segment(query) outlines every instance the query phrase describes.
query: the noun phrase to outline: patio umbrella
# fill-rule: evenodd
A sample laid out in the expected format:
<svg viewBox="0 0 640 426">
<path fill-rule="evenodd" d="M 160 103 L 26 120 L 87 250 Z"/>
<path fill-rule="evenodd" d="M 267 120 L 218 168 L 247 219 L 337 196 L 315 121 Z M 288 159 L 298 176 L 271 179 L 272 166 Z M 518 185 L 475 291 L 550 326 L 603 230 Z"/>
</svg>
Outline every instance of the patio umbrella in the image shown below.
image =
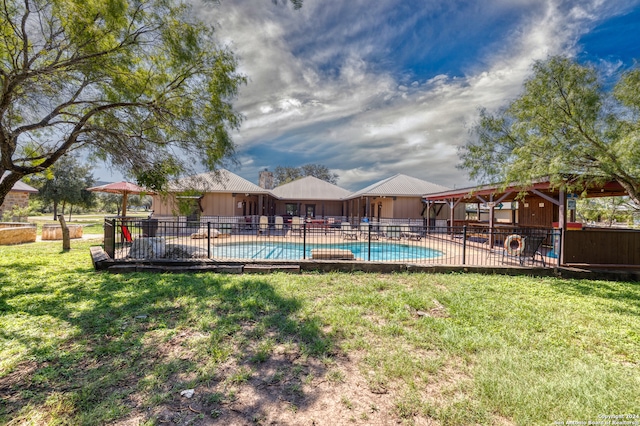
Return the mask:
<svg viewBox="0 0 640 426">
<path fill-rule="evenodd" d="M 88 191 L 121 194 L 123 197 L 122 213 L 122 217 L 126 217 L 126 208 L 128 195 L 131 194 L 135 195 L 143 193 L 149 194 L 153 194 L 153 192 L 148 190 L 133 183 L 124 181 L 120 181 L 122 182 L 117 182 L 94 187 L 87 188 Z"/>
</svg>

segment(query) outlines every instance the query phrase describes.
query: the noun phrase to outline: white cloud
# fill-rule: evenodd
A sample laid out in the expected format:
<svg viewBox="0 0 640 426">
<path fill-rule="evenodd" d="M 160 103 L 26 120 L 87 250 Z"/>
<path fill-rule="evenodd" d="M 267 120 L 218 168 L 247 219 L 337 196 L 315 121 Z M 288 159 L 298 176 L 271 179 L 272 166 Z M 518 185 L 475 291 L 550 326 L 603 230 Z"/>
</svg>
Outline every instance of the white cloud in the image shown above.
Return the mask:
<svg viewBox="0 0 640 426">
<path fill-rule="evenodd" d="M 258 169 L 277 166 L 286 157 L 299 158 L 301 162 L 323 163 L 340 175 L 339 185 L 357 190 L 363 185 L 398 173 L 402 173 L 450 186 L 468 185 L 465 173 L 455 168 L 458 161 L 457 149 L 468 139 L 468 129 L 475 119 L 478 106 L 497 108 L 517 96 L 534 60 L 560 53 L 572 54 L 577 38 L 597 18 L 613 13 L 612 6 L 602 1 L 585 1 L 491 0 L 474 7 L 453 2 L 427 1 L 411 18 L 388 26 L 385 22 L 400 8 L 411 7 L 402 1 L 326 0 L 306 0 L 301 11 L 275 6 L 269 1 L 224 1 L 216 8 L 208 2 L 198 14 L 218 26 L 219 35 L 239 54 L 241 70 L 250 78 L 235 105 L 247 118 L 236 138 L 243 167 L 238 172 L 250 180 L 256 180 Z M 449 23 L 438 23 L 450 37 L 459 36 L 461 44 L 473 29 L 488 31 L 480 23 L 497 17 L 511 18 L 507 34 L 497 41 L 493 40 L 482 56 L 464 66 L 464 72 L 417 76 L 397 69 L 397 58 L 407 56 L 400 45 L 395 52 L 390 46 L 402 30 L 408 38 L 413 26 L 427 22 L 440 12 Z M 435 52 L 446 44 L 459 42 L 433 34 L 436 44 L 425 38 L 418 41 L 425 52 Z M 259 146 L 262 158 L 253 158 L 248 152 Z"/>
</svg>

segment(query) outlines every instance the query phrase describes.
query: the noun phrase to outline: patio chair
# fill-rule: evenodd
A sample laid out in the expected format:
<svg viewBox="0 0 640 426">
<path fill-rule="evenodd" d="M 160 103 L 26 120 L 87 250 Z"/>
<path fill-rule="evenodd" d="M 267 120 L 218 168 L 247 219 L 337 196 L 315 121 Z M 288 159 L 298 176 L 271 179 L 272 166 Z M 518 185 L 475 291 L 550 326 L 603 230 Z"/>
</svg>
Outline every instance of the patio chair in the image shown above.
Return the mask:
<svg viewBox="0 0 640 426">
<path fill-rule="evenodd" d="M 274 230 L 282 235 L 283 235 L 284 231 L 283 232 L 284 227 L 283 222 L 284 224 L 283 217 L 281 216 L 275 216 L 275 219 Z"/>
<path fill-rule="evenodd" d="M 348 222 L 342 222 L 341 225 L 341 232 L 343 239 L 347 239 L 356 240 L 358 239 L 358 232 L 352 228 L 350 223 Z"/>
<path fill-rule="evenodd" d="M 524 266 L 525 261 L 529 261 L 530 265 L 539 260 L 545 268 L 546 266 L 545 261 L 540 249 L 546 237 L 543 235 L 535 235 L 522 237 L 514 234 L 505 239 L 502 260 L 504 264 L 504 258 L 510 258 L 518 260 L 520 266 Z M 540 257 L 540 260 L 536 259 L 536 255 Z"/>
<path fill-rule="evenodd" d="M 244 217 L 238 217 L 237 222 L 238 220 L 238 228 L 242 230 L 251 230 L 253 226 L 252 219 L 251 217 L 246 217 L 242 216 Z"/>
<path fill-rule="evenodd" d="M 419 241 L 423 238 L 422 237 L 419 233 L 413 232 L 410 229 L 409 225 L 402 225 L 401 228 L 401 237 L 410 240 Z"/>
<path fill-rule="evenodd" d="M 128 226 L 124 224 L 122 224 L 121 227 L 122 236 L 125 242 L 128 243 L 132 243 L 133 241 L 131 233 Z"/>
<path fill-rule="evenodd" d="M 370 223 L 362 222 L 359 227 L 360 231 L 360 236 L 365 238 L 369 238 L 369 235 L 372 240 L 379 240 L 380 236 L 378 232 L 373 230 Z"/>
<path fill-rule="evenodd" d="M 302 233 L 302 219 L 297 216 L 293 216 L 291 220 L 291 225 L 290 232 L 291 234 L 296 233 L 299 235 L 303 234 Z"/>
<path fill-rule="evenodd" d="M 268 217 L 266 216 L 260 216 L 259 221 L 259 225 L 257 234 L 258 236 L 261 234 L 265 234 L 269 235 L 269 226 Z"/>
</svg>

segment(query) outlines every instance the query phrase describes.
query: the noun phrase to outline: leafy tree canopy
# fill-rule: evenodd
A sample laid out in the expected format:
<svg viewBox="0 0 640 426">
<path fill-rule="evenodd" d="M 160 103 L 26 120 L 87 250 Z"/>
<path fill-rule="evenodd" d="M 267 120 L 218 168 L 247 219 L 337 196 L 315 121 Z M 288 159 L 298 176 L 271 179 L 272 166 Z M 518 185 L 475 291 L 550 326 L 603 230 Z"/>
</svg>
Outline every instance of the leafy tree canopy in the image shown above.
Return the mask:
<svg viewBox="0 0 640 426">
<path fill-rule="evenodd" d="M 212 29 L 193 18 L 187 5 L 180 0 L 5 0 L 0 10 L 0 173 L 10 172 L 0 185 L 0 204 L 11 187 L 22 177 L 46 170 L 64 155 L 80 149 L 87 149 L 97 158 L 107 161 L 126 174 L 138 177 L 139 182 L 157 190 L 167 181 L 166 173 L 176 174 L 189 170 L 189 165 L 201 163 L 211 170 L 235 153 L 230 131 L 240 125 L 241 117 L 232 108 L 231 102 L 246 79 L 236 72 L 236 59 L 232 53 L 216 43 Z"/>
<path fill-rule="evenodd" d="M 277 186 L 308 176 L 312 176 L 336 185 L 339 177 L 339 176 L 329 170 L 327 166 L 319 164 L 308 164 L 298 167 L 293 167 L 277 166 L 274 171 L 274 184 Z"/>
<path fill-rule="evenodd" d="M 39 196 L 44 204 L 53 204 L 53 210 L 54 220 L 57 219 L 58 209 L 58 205 L 76 205 L 86 207 L 91 207 L 95 201 L 95 194 L 85 189 L 94 185 L 94 180 L 89 166 L 79 164 L 76 158 L 65 156 L 60 159 L 47 171 L 46 175 L 35 175 L 31 181 L 39 190 Z"/>
<path fill-rule="evenodd" d="M 494 114 L 482 108 L 479 121 L 473 128 L 474 136 L 461 151 L 461 167 L 468 170 L 471 177 L 485 183 L 492 182 L 517 183 L 526 186 L 542 178 L 549 178 L 554 186 L 573 191 L 614 179 L 624 188 L 635 203 L 640 205 L 640 68 L 626 71 L 610 91 L 601 81 L 601 77 L 594 66 L 584 65 L 563 57 L 552 57 L 547 60 L 535 62 L 532 76 L 525 82 L 523 93 L 506 108 Z M 573 177 L 568 183 L 567 176 Z"/>
</svg>

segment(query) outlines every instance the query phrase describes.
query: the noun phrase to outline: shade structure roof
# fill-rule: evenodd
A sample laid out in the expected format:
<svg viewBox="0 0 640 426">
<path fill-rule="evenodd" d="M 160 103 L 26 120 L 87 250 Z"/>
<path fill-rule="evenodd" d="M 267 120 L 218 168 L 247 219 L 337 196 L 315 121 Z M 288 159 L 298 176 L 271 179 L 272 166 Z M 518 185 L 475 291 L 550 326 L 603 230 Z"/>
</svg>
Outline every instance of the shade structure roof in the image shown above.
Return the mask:
<svg viewBox="0 0 640 426">
<path fill-rule="evenodd" d="M 193 190 L 201 192 L 232 193 L 261 194 L 269 194 L 269 191 L 225 169 L 220 169 L 214 172 L 207 172 L 183 178 L 171 184 L 170 191 L 182 191 Z"/>
<path fill-rule="evenodd" d="M 97 192 L 101 192 L 119 194 L 139 194 L 143 193 L 150 194 L 154 192 L 148 190 L 136 184 L 129 182 L 121 181 L 93 187 L 87 189 L 88 191 Z"/>
<path fill-rule="evenodd" d="M 130 182 L 122 181 L 120 182 L 116 182 L 94 187 L 87 188 L 88 191 L 97 192 L 101 192 L 118 194 L 122 194 L 122 216 L 125 217 L 126 213 L 127 201 L 128 195 L 143 194 L 141 193 L 152 194 L 154 193 L 136 184 Z"/>
<path fill-rule="evenodd" d="M 461 188 L 429 194 L 425 194 L 424 199 L 431 201 L 437 201 L 451 199 L 458 199 L 464 202 L 477 202 L 477 197 L 500 196 L 505 194 L 503 201 L 514 201 L 521 192 L 538 191 L 549 193 L 557 193 L 559 189 L 553 188 L 549 180 L 543 179 L 525 188 L 518 185 L 508 185 L 505 187 L 500 184 L 493 184 L 482 186 L 469 187 Z M 592 198 L 612 196 L 623 196 L 628 195 L 619 183 L 612 181 L 600 185 L 590 187 L 584 190 L 587 198 Z"/>
<path fill-rule="evenodd" d="M 25 183 L 21 181 L 17 181 L 13 186 L 11 190 L 13 191 L 17 191 L 31 193 L 36 193 L 40 192 L 36 189 Z M 5 176 L 9 174 L 9 172 L 5 172 L 1 177 L 0 175 L 0 183 L 5 177 Z"/>
<path fill-rule="evenodd" d="M 397 174 L 386 179 L 382 180 L 352 194 L 349 198 L 354 198 L 362 196 L 422 196 L 426 194 L 450 190 L 447 187 L 402 174 Z"/>
<path fill-rule="evenodd" d="M 271 190 L 272 194 L 279 199 L 300 200 L 339 200 L 348 198 L 351 192 L 338 186 L 312 176 L 306 176 L 306 177 L 281 185 Z"/>
</svg>

